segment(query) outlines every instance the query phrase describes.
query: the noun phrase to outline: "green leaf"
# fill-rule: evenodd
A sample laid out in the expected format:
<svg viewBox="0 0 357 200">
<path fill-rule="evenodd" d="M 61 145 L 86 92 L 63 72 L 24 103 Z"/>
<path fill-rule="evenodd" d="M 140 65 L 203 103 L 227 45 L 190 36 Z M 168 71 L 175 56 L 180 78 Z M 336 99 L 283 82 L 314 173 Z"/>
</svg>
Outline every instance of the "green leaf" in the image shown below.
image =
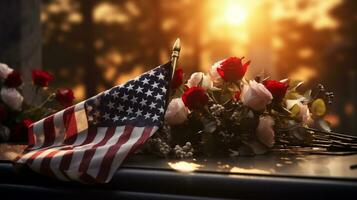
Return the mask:
<svg viewBox="0 0 357 200">
<path fill-rule="evenodd" d="M 313 102 L 311 107 L 311 111 L 313 114 L 314 115 L 319 117 L 323 116 L 326 112 L 326 105 L 324 101 L 322 100 L 324 99 L 319 98 L 317 99 Z"/>
<path fill-rule="evenodd" d="M 291 115 L 291 117 L 295 117 L 299 114 L 300 110 L 300 107 L 296 104 L 290 109 Z"/>
</svg>

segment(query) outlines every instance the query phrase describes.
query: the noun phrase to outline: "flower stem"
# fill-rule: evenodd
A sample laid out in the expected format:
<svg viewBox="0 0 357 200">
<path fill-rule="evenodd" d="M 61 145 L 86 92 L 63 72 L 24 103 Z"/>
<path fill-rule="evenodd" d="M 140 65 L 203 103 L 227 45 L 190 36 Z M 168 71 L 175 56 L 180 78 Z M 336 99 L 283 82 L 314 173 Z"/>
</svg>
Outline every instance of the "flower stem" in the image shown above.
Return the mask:
<svg viewBox="0 0 357 200">
<path fill-rule="evenodd" d="M 39 88 L 38 86 L 35 86 L 35 90 L 34 94 L 31 99 L 30 104 L 35 105 L 35 101 L 37 96 L 38 96 Z"/>
<path fill-rule="evenodd" d="M 38 106 L 32 108 L 24 112 L 25 114 L 30 113 L 34 111 L 38 110 L 42 108 L 49 102 L 53 101 L 53 98 L 54 100 L 56 94 L 54 93 L 53 93 L 47 97 L 45 101 L 44 101 Z"/>
</svg>

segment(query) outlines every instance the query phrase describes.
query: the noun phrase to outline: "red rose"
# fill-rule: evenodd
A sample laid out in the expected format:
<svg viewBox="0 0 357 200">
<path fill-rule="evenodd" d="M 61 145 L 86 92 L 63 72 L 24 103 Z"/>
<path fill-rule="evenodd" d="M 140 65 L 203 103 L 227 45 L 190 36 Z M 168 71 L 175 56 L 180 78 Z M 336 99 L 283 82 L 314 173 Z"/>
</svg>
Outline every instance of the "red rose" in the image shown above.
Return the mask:
<svg viewBox="0 0 357 200">
<path fill-rule="evenodd" d="M 274 101 L 281 101 L 284 97 L 287 91 L 288 87 L 288 83 L 286 82 L 281 82 L 274 80 L 267 80 L 263 82 L 264 86 L 271 92 Z"/>
<path fill-rule="evenodd" d="M 201 87 L 195 87 L 192 87 L 185 91 L 183 95 L 182 94 L 182 99 L 184 103 L 190 110 L 197 109 L 201 108 L 208 103 L 208 97 L 206 94 L 205 90 Z"/>
<path fill-rule="evenodd" d="M 31 119 L 26 118 L 24 119 L 23 119 L 21 123 L 27 128 L 29 128 L 31 124 L 32 126 L 33 122 Z"/>
<path fill-rule="evenodd" d="M 33 122 L 31 119 L 24 118 L 21 122 L 15 124 L 10 127 L 10 140 L 13 141 L 25 141 L 27 138 L 28 129 Z"/>
<path fill-rule="evenodd" d="M 20 73 L 14 70 L 14 71 L 11 72 L 7 77 L 4 82 L 4 85 L 10 88 L 14 88 L 19 87 L 22 83 L 22 79 Z"/>
<path fill-rule="evenodd" d="M 49 73 L 45 71 L 38 69 L 33 69 L 32 72 L 32 79 L 34 84 L 41 87 L 47 87 L 50 81 L 52 81 L 54 79 L 52 75 Z"/>
<path fill-rule="evenodd" d="M 241 92 L 240 91 L 236 91 L 234 95 L 234 98 L 237 102 L 240 98 Z"/>
<path fill-rule="evenodd" d="M 175 70 L 173 78 L 171 82 L 171 87 L 174 91 L 175 90 L 181 86 L 183 82 L 183 71 L 182 69 L 178 69 L 176 70 Z"/>
<path fill-rule="evenodd" d="M 58 89 L 56 93 L 56 99 L 62 106 L 67 107 L 71 106 L 73 103 L 74 98 L 75 98 L 72 90 L 67 88 L 61 88 L 63 89 Z"/>
<path fill-rule="evenodd" d="M 242 59 L 235 57 L 230 57 L 221 62 L 219 67 L 217 69 L 218 74 L 226 81 L 229 82 L 235 82 L 242 79 L 245 74 L 250 63 L 250 61 L 244 64 L 242 64 Z"/>
<path fill-rule="evenodd" d="M 5 118 L 6 120 L 7 115 L 7 111 L 3 105 L 0 105 L 0 122 L 4 120 Z"/>
</svg>

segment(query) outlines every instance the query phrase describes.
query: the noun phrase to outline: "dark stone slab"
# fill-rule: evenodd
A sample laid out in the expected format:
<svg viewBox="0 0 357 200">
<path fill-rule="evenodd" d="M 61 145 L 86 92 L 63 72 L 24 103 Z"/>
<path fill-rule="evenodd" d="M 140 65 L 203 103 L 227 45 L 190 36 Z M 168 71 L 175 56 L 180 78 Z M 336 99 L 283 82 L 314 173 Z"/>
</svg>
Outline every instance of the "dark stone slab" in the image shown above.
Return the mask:
<svg viewBox="0 0 357 200">
<path fill-rule="evenodd" d="M 37 68 L 41 66 L 41 35 L 40 12 L 40 8 L 41 0 L 12 0 L 10 1 L 0 1 L 0 62 L 5 63 L 12 67 L 22 71 L 27 80 L 30 76 L 30 69 L 35 67 Z"/>
<path fill-rule="evenodd" d="M 0 63 L 6 63 L 12 68 L 19 70 L 22 74 L 23 78 L 27 82 L 31 80 L 31 69 L 36 68 L 41 68 L 42 59 L 41 54 L 42 43 L 41 40 L 41 31 L 40 10 L 41 0 L 16 0 L 6 1 L 0 1 Z M 26 99 L 32 99 L 33 89 L 27 85 L 23 89 L 23 94 Z"/>
</svg>

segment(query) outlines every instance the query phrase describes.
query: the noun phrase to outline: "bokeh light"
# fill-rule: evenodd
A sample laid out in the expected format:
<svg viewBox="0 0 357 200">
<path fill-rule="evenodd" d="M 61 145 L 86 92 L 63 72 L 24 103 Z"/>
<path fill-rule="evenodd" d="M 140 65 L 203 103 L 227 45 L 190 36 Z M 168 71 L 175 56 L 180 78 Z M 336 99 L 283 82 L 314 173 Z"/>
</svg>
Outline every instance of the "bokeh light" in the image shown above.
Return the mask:
<svg viewBox="0 0 357 200">
<path fill-rule="evenodd" d="M 336 103 L 331 106 L 332 114 L 328 117 L 338 130 L 357 132 L 356 113 L 357 98 L 355 94 L 356 89 L 356 69 L 357 61 L 355 57 L 357 26 L 357 2 L 345 0 L 259 0 L 255 1 L 237 0 L 205 0 L 201 1 L 189 0 L 168 1 L 162 0 L 137 1 L 133 0 L 114 1 L 110 0 L 87 1 L 83 0 L 43 0 L 41 18 L 43 25 L 43 49 L 44 67 L 56 75 L 57 85 L 74 88 L 75 94 L 79 101 L 115 85 L 120 84 L 137 75 L 168 60 L 171 53 L 171 45 L 178 36 L 182 42 L 182 49 L 179 66 L 183 68 L 187 75 L 196 71 L 207 71 L 214 62 L 229 56 L 245 57 L 252 61 L 248 74 L 249 78 L 262 74 L 275 79 L 280 79 L 288 77 L 304 81 L 307 88 L 322 82 L 329 90 L 335 91 Z M 344 80 L 345 85 L 340 85 L 340 80 Z"/>
</svg>

